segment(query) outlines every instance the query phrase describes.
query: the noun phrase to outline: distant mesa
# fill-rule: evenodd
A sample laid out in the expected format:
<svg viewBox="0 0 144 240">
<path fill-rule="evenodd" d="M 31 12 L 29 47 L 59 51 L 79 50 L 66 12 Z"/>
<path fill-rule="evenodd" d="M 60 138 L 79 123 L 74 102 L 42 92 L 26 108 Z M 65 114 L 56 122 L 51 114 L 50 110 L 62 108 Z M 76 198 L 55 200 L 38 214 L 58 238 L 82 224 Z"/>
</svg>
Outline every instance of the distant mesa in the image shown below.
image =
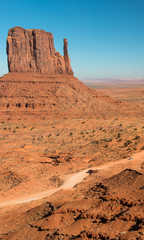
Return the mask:
<svg viewBox="0 0 144 240">
<path fill-rule="evenodd" d="M 56 52 L 54 46 L 54 42 L 52 33 L 47 32 L 43 30 L 39 30 L 35 29 L 27 30 L 23 28 L 19 27 L 15 27 L 10 29 L 8 34 L 7 41 L 7 48 L 8 64 L 9 72 L 31 72 L 49 74 L 60 74 L 73 75 L 73 73 L 68 52 L 68 44 L 67 39 L 64 39 L 64 56 L 61 56 L 59 52 Z"/>
</svg>

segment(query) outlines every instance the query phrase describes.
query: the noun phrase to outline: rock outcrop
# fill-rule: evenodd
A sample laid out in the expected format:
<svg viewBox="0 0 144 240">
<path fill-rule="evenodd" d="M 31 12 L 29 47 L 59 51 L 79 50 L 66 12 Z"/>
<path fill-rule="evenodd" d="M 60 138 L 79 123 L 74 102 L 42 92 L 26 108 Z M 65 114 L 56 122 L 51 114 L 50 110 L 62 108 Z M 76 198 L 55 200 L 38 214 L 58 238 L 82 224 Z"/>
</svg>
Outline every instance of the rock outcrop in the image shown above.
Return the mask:
<svg viewBox="0 0 144 240">
<path fill-rule="evenodd" d="M 37 30 L 35 29 L 27 30 L 20 27 L 15 27 L 10 29 L 8 34 L 7 41 L 7 48 L 8 62 L 9 72 L 37 72 L 47 74 L 63 74 L 74 75 L 72 70 L 68 53 L 68 44 L 66 39 L 64 39 L 64 56 L 61 56 L 59 52 L 56 52 L 54 46 L 54 42 L 52 33 L 49 33 L 43 30 Z"/>
</svg>

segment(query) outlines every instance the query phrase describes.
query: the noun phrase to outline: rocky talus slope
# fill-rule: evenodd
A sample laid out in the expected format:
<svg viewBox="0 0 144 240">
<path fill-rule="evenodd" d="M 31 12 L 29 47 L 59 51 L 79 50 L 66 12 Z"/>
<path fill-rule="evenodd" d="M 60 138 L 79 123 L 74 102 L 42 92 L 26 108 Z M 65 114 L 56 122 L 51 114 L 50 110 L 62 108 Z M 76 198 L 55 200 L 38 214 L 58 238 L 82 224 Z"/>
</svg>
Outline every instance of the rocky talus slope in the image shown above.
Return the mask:
<svg viewBox="0 0 144 240">
<path fill-rule="evenodd" d="M 115 101 L 110 97 L 105 95 L 98 91 L 94 91 L 86 86 L 76 78 L 72 76 L 66 75 L 51 75 L 36 73 L 9 73 L 0 78 L 0 107 L 1 111 L 14 112 L 15 110 L 15 113 L 20 112 L 32 114 L 38 114 L 41 112 L 45 113 L 48 117 L 57 117 L 61 118 L 66 117 L 70 118 L 83 117 L 90 118 L 88 117 L 97 118 L 102 117 L 125 116 L 144 116 L 144 109 L 141 107 L 119 101 Z"/>
</svg>

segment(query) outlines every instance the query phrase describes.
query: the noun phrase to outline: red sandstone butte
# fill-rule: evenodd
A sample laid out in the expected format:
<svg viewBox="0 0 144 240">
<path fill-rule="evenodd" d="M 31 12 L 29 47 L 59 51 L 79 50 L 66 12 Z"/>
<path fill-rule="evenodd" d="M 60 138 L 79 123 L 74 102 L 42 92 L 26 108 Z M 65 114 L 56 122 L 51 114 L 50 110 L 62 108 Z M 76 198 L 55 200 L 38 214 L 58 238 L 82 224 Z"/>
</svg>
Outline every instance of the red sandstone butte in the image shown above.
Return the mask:
<svg viewBox="0 0 144 240">
<path fill-rule="evenodd" d="M 42 30 L 33 29 L 27 30 L 20 27 L 15 27 L 10 29 L 8 34 L 7 41 L 7 48 L 8 62 L 9 72 L 37 72 L 47 74 L 63 74 L 74 75 L 71 67 L 70 60 L 68 53 L 68 44 L 66 39 L 64 39 L 64 56 L 61 56 L 60 53 L 55 51 L 54 44 L 53 34 Z"/>
</svg>

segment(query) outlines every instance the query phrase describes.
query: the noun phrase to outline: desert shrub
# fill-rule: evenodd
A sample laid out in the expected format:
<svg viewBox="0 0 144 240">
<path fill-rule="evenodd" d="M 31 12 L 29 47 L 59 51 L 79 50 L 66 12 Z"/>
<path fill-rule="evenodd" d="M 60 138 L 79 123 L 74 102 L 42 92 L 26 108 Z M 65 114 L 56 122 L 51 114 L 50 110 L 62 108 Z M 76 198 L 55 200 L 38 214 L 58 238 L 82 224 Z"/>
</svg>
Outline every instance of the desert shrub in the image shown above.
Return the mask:
<svg viewBox="0 0 144 240">
<path fill-rule="evenodd" d="M 4 127 L 3 130 L 7 130 L 7 127 Z"/>
<path fill-rule="evenodd" d="M 121 134 L 119 132 L 117 138 L 120 138 Z"/>
<path fill-rule="evenodd" d="M 104 148 L 108 148 L 108 144 L 107 143 L 104 147 Z"/>
<path fill-rule="evenodd" d="M 138 140 L 140 137 L 141 136 L 137 136 L 132 140 Z"/>
<path fill-rule="evenodd" d="M 112 140 L 112 138 L 108 139 L 104 138 L 103 140 L 102 138 L 102 141 L 107 142 L 111 142 Z"/>
<path fill-rule="evenodd" d="M 97 140 L 90 142 L 93 144 L 98 144 L 100 142 Z"/>
<path fill-rule="evenodd" d="M 144 150 L 144 146 L 142 146 L 140 150 Z"/>
<path fill-rule="evenodd" d="M 61 180 L 59 176 L 53 176 L 49 178 L 50 182 L 54 184 L 54 186 L 55 184 L 57 188 L 58 187 L 63 184 L 64 181 L 62 179 Z"/>
<path fill-rule="evenodd" d="M 109 141 L 105 138 L 103 139 L 102 140 L 102 141 L 107 142 Z"/>
<path fill-rule="evenodd" d="M 133 142 L 129 140 L 127 140 L 124 144 L 125 148 L 126 147 Z"/>
<path fill-rule="evenodd" d="M 73 170 L 73 167 L 70 167 L 69 170 Z"/>
<path fill-rule="evenodd" d="M 74 134 L 71 132 L 68 134 L 71 136 Z"/>
<path fill-rule="evenodd" d="M 119 142 L 123 141 L 122 140 L 122 138 L 120 138 L 116 141 Z"/>
</svg>

